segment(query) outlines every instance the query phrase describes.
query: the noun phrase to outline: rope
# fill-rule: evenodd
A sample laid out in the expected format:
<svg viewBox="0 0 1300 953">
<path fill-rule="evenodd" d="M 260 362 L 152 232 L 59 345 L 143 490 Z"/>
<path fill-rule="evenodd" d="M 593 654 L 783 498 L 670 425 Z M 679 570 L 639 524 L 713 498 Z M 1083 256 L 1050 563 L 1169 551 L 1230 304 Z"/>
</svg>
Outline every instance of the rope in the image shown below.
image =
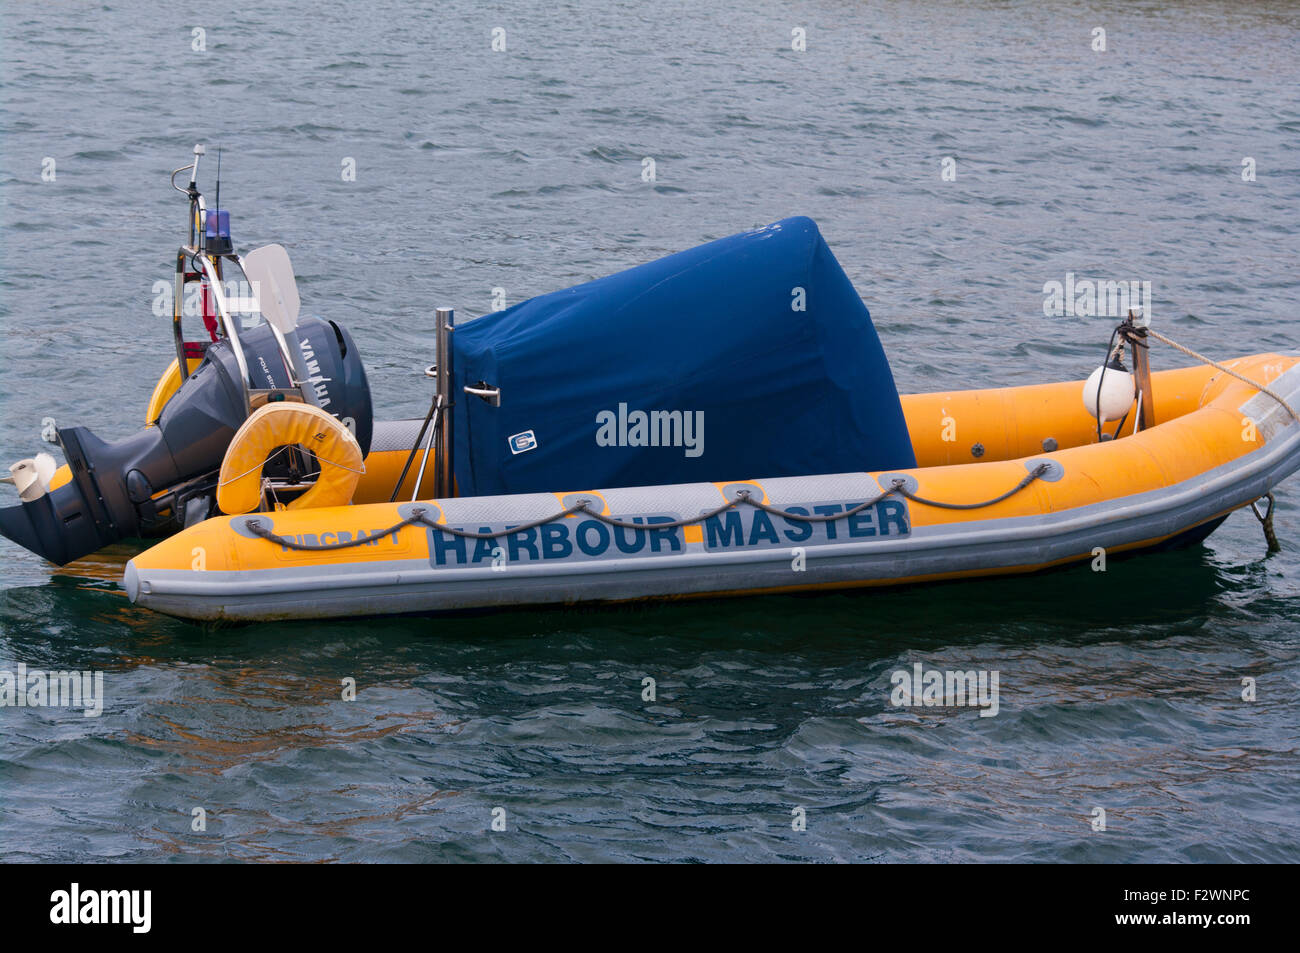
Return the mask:
<svg viewBox="0 0 1300 953">
<path fill-rule="evenodd" d="M 396 533 L 407 526 L 422 525 L 462 538 L 488 540 L 524 532 L 579 513 L 583 513 L 607 525 L 645 532 L 666 530 L 701 523 L 743 503 L 770 514 L 797 522 L 826 523 L 849 518 L 896 493 L 918 504 L 944 509 L 965 510 L 987 507 L 1008 499 L 1048 472 L 1050 465 L 1042 462 L 1013 488 L 992 499 L 976 503 L 951 503 L 929 500 L 914 494 L 906 488 L 906 480 L 898 478 L 891 481 L 891 487 L 876 497 L 837 514 L 810 515 L 791 512 L 753 499 L 747 490 L 740 490 L 734 499 L 698 516 L 656 523 L 637 523 L 617 519 L 591 509 L 589 499 L 579 499 L 573 506 L 550 516 L 494 532 L 474 532 L 427 520 L 423 506 L 414 508 L 411 515 L 386 529 L 350 540 L 326 544 L 307 544 L 276 534 L 254 518 L 246 521 L 245 526 L 257 536 L 292 550 L 305 551 L 330 551 L 348 548 Z"/>
<path fill-rule="evenodd" d="M 1194 351 L 1147 327 L 1146 334 L 1172 347 L 1176 350 L 1192 358 L 1215 368 L 1245 383 L 1274 400 L 1283 407 L 1292 418 L 1300 424 L 1300 415 L 1279 395 L 1267 386 L 1263 385 L 1224 365 Z"/>
<path fill-rule="evenodd" d="M 1279 552 L 1281 548 L 1274 529 L 1273 520 L 1273 515 L 1275 500 L 1273 493 L 1269 492 L 1262 498 L 1267 500 L 1267 507 L 1265 512 L 1261 513 L 1258 506 L 1258 500 L 1252 501 L 1250 505 L 1253 512 L 1261 524 L 1266 541 L 1268 553 L 1274 553 Z"/>
<path fill-rule="evenodd" d="M 311 450 L 300 445 L 283 445 L 278 447 L 263 461 L 245 471 L 218 484 L 221 488 L 228 485 L 253 472 L 260 470 L 282 453 L 289 451 L 293 446 L 297 446 L 302 452 L 311 456 L 323 463 L 332 465 L 351 472 L 363 475 L 366 473 L 364 461 L 361 469 L 355 469 L 323 457 Z"/>
<path fill-rule="evenodd" d="M 938 508 L 956 510 L 971 510 L 990 506 L 1009 498 L 1022 490 L 1049 470 L 1050 466 L 1045 463 L 1039 465 L 1032 471 L 1015 487 L 1003 494 L 990 500 L 979 503 L 951 503 L 929 500 L 910 493 L 905 487 L 900 486 L 896 487 L 906 498 L 914 502 Z M 894 481 L 896 485 L 902 481 Z"/>
</svg>

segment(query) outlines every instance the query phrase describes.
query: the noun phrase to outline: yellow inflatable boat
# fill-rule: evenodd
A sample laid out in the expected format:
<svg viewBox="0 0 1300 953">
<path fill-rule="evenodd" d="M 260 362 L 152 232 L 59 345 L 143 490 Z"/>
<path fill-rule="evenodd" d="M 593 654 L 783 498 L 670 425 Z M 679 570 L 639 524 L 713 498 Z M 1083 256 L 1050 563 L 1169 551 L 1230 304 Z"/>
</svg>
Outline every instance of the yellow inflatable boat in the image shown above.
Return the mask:
<svg viewBox="0 0 1300 953">
<path fill-rule="evenodd" d="M 206 210 L 195 184 L 202 149 L 196 148 L 188 190 L 191 234 L 177 253 L 173 321 L 175 358 L 153 391 L 142 432 L 111 444 L 82 427 L 57 428 L 65 466 L 44 453 L 10 468 L 21 503 L 0 510 L 0 533 L 57 564 L 71 562 L 125 537 L 162 538 L 128 563 L 123 586 L 136 605 L 195 621 L 317 618 L 864 587 L 1032 571 L 1202 540 L 1235 509 L 1255 505 L 1300 466 L 1300 356 L 1265 353 L 1217 364 L 1192 352 L 1196 367 L 1151 371 L 1153 344 L 1181 347 L 1133 314 L 1113 329 L 1103 362 L 1087 381 L 900 396 L 866 308 L 810 220 L 790 218 L 455 326 L 450 309 L 437 310 L 433 398 L 424 420 L 375 421 L 364 368 L 351 335 L 333 321 L 303 316 L 288 254 L 275 244 L 241 257 L 233 252 L 227 212 Z M 182 323 L 197 308 L 208 335 L 188 340 Z"/>
<path fill-rule="evenodd" d="M 1082 382 L 910 396 L 902 400 L 921 466 L 906 471 L 857 473 L 401 503 L 359 502 L 349 506 L 215 518 L 186 530 L 135 558 L 127 567 L 125 586 L 134 603 L 192 620 L 310 618 L 520 605 L 724 595 L 883 585 L 1039 570 L 1111 554 L 1190 543 L 1206 537 L 1231 511 L 1252 504 L 1300 466 L 1300 425 L 1280 402 L 1213 368 L 1197 367 L 1152 374 L 1152 402 L 1162 422 L 1138 434 L 1100 443 L 1079 399 Z M 1300 401 L 1300 359 L 1271 354 L 1229 361 L 1229 367 L 1262 383 L 1291 403 Z M 392 425 L 391 448 L 371 453 L 355 499 L 364 501 L 386 496 L 406 454 L 397 432 L 416 433 L 413 423 Z"/>
</svg>

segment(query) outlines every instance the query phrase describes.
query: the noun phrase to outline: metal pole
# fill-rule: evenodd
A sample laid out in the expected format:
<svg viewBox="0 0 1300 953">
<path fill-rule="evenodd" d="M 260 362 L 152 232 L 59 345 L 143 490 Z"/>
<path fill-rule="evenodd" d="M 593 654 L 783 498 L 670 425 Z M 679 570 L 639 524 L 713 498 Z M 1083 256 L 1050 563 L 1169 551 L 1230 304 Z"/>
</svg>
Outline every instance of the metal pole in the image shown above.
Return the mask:
<svg viewBox="0 0 1300 953">
<path fill-rule="evenodd" d="M 424 453 L 412 494 L 411 501 L 416 502 L 419 498 L 419 492 L 421 488 L 431 450 L 434 444 L 441 420 L 440 416 L 435 410 L 434 414 L 435 420 L 433 427 L 429 431 Z M 441 400 L 439 395 L 435 400 L 435 408 L 439 408 Z M 418 439 L 417 444 L 413 451 L 418 449 Z M 437 489 L 435 485 L 435 497 Z"/>
<path fill-rule="evenodd" d="M 454 308 L 437 308 L 435 312 L 437 357 L 437 397 L 439 404 L 438 448 L 435 460 L 435 498 L 444 499 L 454 496 L 453 439 L 452 421 L 454 416 L 453 382 L 454 378 L 452 335 L 454 328 Z"/>
<path fill-rule="evenodd" d="M 182 322 L 185 290 L 185 272 L 186 252 L 184 248 L 178 250 L 174 282 L 173 309 L 173 328 L 178 367 L 182 382 L 188 379 L 189 373 Z"/>
<path fill-rule="evenodd" d="M 1155 426 L 1154 404 L 1150 372 L 1149 349 L 1145 328 L 1135 328 L 1129 338 L 1134 368 L 1134 375 L 1140 395 L 1135 432 L 1145 430 Z"/>
</svg>

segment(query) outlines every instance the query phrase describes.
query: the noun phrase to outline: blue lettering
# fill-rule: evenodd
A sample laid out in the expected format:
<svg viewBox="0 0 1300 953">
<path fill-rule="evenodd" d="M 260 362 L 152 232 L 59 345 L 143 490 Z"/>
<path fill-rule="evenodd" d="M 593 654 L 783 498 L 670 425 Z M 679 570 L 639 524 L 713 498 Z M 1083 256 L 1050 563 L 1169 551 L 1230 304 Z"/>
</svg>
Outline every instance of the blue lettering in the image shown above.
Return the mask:
<svg viewBox="0 0 1300 953">
<path fill-rule="evenodd" d="M 625 554 L 634 554 L 643 549 L 646 543 L 645 533 L 641 530 L 634 530 L 621 527 L 614 527 L 614 540 L 619 551 Z M 634 545 L 627 542 L 624 534 L 631 532 Z M 641 524 L 645 521 L 640 517 L 632 517 L 632 522 Z"/>
<path fill-rule="evenodd" d="M 808 540 L 812 536 L 814 529 L 813 524 L 804 522 L 791 520 L 787 518 L 784 522 L 792 528 L 784 531 L 785 538 L 792 542 L 800 542 Z M 790 506 L 785 509 L 792 514 L 805 516 L 809 515 L 808 510 L 802 507 Z"/>
<path fill-rule="evenodd" d="M 605 525 L 599 521 L 588 519 L 579 524 L 575 534 L 578 547 L 585 554 L 589 556 L 597 556 L 603 554 L 609 546 L 610 538 L 609 532 Z M 588 541 L 588 534 L 593 531 L 596 533 L 598 541 L 594 545 Z"/>
<path fill-rule="evenodd" d="M 761 510 L 756 510 L 754 514 L 754 520 L 748 545 L 752 546 L 761 541 L 766 541 L 775 544 L 779 544 L 780 540 L 768 514 Z"/>
<path fill-rule="evenodd" d="M 528 529 L 528 530 L 510 534 L 507 538 L 509 559 L 512 563 L 520 560 L 520 551 L 527 550 L 530 559 L 535 560 L 539 559 L 536 541 L 537 534 L 536 529 Z"/>
<path fill-rule="evenodd" d="M 829 516 L 842 512 L 843 508 L 840 504 L 827 504 L 813 507 L 814 512 L 820 515 Z M 834 540 L 837 536 L 837 532 L 836 521 L 828 521 L 823 524 L 826 528 L 828 540 Z"/>
<path fill-rule="evenodd" d="M 446 565 L 448 552 L 454 553 L 456 563 L 463 565 L 466 561 L 466 548 L 464 538 L 447 533 L 442 530 L 431 530 L 433 537 L 434 558 L 438 565 Z"/>
<path fill-rule="evenodd" d="M 663 529 L 654 529 L 650 530 L 651 542 L 651 551 L 660 552 L 660 542 L 668 542 L 670 551 L 681 551 L 683 547 L 678 531 L 678 527 Z M 672 518 L 665 516 L 652 516 L 647 518 L 648 523 L 652 524 L 673 522 Z"/>
<path fill-rule="evenodd" d="M 897 526 L 898 535 L 908 535 L 910 531 L 907 508 L 903 501 L 893 500 L 885 500 L 876 504 L 877 519 L 882 535 L 892 535 L 890 525 Z"/>
<path fill-rule="evenodd" d="M 716 514 L 705 520 L 705 525 L 707 537 L 707 545 L 709 549 L 734 545 L 742 545 L 744 541 L 742 520 L 739 513 L 733 508 L 722 514 L 725 520 L 725 525 Z"/>
<path fill-rule="evenodd" d="M 572 554 L 574 548 L 569 541 L 567 526 L 562 523 L 552 523 L 541 526 L 542 552 L 543 558 L 566 558 Z"/>
<path fill-rule="evenodd" d="M 872 509 L 869 508 L 847 517 L 850 537 L 858 538 L 876 536 Z"/>
<path fill-rule="evenodd" d="M 490 561 L 494 558 L 494 550 L 497 548 L 495 539 L 477 538 L 475 541 L 475 546 L 472 558 L 472 563 L 478 563 L 485 560 Z M 477 532 L 484 533 L 488 533 L 492 532 L 491 527 L 485 526 L 480 526 Z"/>
</svg>

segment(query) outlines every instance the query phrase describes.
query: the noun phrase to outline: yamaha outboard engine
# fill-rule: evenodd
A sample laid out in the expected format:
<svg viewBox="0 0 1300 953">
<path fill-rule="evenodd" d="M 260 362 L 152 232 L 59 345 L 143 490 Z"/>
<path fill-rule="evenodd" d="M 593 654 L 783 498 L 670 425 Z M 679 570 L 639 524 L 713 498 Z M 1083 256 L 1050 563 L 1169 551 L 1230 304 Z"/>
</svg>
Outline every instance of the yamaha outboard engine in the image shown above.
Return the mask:
<svg viewBox="0 0 1300 953">
<path fill-rule="evenodd" d="M 118 540 L 176 529 L 208 515 L 221 463 L 230 442 L 246 418 L 245 387 L 230 340 L 224 338 L 208 346 L 204 360 L 165 405 L 156 423 L 123 440 L 107 443 L 82 426 L 58 429 L 58 438 L 72 473 L 70 482 L 17 506 L 0 509 L 0 534 L 59 565 L 71 562 Z M 308 355 L 314 392 L 322 408 L 352 426 L 363 454 L 369 452 L 373 421 L 371 398 L 362 362 L 349 334 L 335 322 L 303 317 L 294 333 L 303 355 Z M 239 334 L 253 388 L 273 390 L 293 388 L 272 329 L 265 324 Z"/>
</svg>

